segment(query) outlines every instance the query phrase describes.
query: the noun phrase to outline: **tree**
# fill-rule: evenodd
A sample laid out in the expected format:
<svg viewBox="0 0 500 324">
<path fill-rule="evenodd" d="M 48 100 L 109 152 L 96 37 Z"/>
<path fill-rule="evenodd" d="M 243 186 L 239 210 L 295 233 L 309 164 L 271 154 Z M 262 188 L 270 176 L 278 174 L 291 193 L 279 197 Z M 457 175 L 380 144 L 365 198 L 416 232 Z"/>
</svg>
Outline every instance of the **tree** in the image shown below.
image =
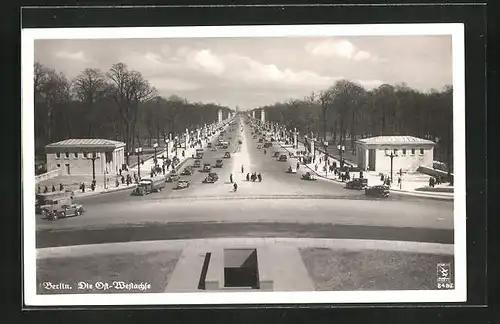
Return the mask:
<svg viewBox="0 0 500 324">
<path fill-rule="evenodd" d="M 92 125 L 96 122 L 94 108 L 97 101 L 103 98 L 107 90 L 106 83 L 104 76 L 99 69 L 95 69 L 87 68 L 78 75 L 72 83 L 72 89 L 77 99 L 81 101 L 84 105 L 86 110 L 87 135 L 89 138 L 93 136 Z"/>
</svg>

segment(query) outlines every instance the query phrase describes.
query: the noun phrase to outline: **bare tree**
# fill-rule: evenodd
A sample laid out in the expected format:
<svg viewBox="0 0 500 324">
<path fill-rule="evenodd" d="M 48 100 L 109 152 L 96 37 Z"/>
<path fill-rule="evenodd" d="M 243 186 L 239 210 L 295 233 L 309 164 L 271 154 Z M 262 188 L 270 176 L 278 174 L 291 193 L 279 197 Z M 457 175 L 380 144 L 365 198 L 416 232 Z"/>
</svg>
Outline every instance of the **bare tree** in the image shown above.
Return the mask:
<svg viewBox="0 0 500 324">
<path fill-rule="evenodd" d="M 72 82 L 72 89 L 76 97 L 84 104 L 86 111 L 87 135 L 89 138 L 93 136 L 92 129 L 92 125 L 97 121 L 93 119 L 96 101 L 103 97 L 106 90 L 106 84 L 104 76 L 100 70 L 87 68 L 78 75 Z"/>
</svg>

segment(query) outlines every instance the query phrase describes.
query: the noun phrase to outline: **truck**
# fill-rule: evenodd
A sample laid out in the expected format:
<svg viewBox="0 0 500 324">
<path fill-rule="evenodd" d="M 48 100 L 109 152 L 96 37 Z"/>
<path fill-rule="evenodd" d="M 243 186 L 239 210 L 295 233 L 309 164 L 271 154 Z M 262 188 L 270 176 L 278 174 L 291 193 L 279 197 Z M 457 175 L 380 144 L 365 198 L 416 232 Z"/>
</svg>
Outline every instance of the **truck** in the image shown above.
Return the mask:
<svg viewBox="0 0 500 324">
<path fill-rule="evenodd" d="M 161 175 L 150 178 L 147 178 L 141 179 L 136 187 L 133 192 L 134 195 L 146 195 L 153 192 L 160 192 L 165 186 L 166 180 L 164 176 Z"/>
<path fill-rule="evenodd" d="M 59 192 L 40 193 L 36 195 L 35 206 L 35 210 L 36 214 L 42 214 L 43 209 L 46 208 L 53 209 L 52 206 L 55 205 L 63 205 L 66 201 L 70 203 L 74 196 L 73 191 L 57 191 Z"/>
</svg>

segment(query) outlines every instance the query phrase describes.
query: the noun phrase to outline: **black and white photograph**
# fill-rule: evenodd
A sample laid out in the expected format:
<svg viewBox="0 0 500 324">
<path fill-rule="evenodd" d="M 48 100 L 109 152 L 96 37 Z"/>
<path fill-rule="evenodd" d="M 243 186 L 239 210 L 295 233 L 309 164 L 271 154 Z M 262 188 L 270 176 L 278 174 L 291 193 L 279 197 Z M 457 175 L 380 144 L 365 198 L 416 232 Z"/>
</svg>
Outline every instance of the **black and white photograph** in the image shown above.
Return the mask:
<svg viewBox="0 0 500 324">
<path fill-rule="evenodd" d="M 416 24 L 362 25 L 327 25 L 22 29 L 22 157 L 24 288 L 26 306 L 231 304 L 453 302 L 466 301 L 465 104 L 464 26 L 460 24 Z"/>
</svg>

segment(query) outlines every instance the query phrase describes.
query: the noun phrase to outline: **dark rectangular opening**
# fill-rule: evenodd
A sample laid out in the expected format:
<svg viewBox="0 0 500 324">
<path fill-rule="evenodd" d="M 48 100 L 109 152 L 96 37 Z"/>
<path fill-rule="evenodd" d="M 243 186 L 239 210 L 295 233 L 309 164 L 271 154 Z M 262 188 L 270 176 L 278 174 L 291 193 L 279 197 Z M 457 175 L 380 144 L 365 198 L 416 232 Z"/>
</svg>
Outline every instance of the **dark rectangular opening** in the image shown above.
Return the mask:
<svg viewBox="0 0 500 324">
<path fill-rule="evenodd" d="M 202 268 L 202 270 L 200 276 L 199 284 L 198 285 L 198 289 L 204 290 L 206 289 L 205 285 L 205 281 L 207 273 L 210 260 L 211 256 L 211 253 L 206 253 L 205 255 L 204 262 Z"/>
<path fill-rule="evenodd" d="M 257 253 L 255 249 L 224 249 L 224 287 L 233 288 L 246 288 L 259 289 L 257 258 Z"/>
</svg>

